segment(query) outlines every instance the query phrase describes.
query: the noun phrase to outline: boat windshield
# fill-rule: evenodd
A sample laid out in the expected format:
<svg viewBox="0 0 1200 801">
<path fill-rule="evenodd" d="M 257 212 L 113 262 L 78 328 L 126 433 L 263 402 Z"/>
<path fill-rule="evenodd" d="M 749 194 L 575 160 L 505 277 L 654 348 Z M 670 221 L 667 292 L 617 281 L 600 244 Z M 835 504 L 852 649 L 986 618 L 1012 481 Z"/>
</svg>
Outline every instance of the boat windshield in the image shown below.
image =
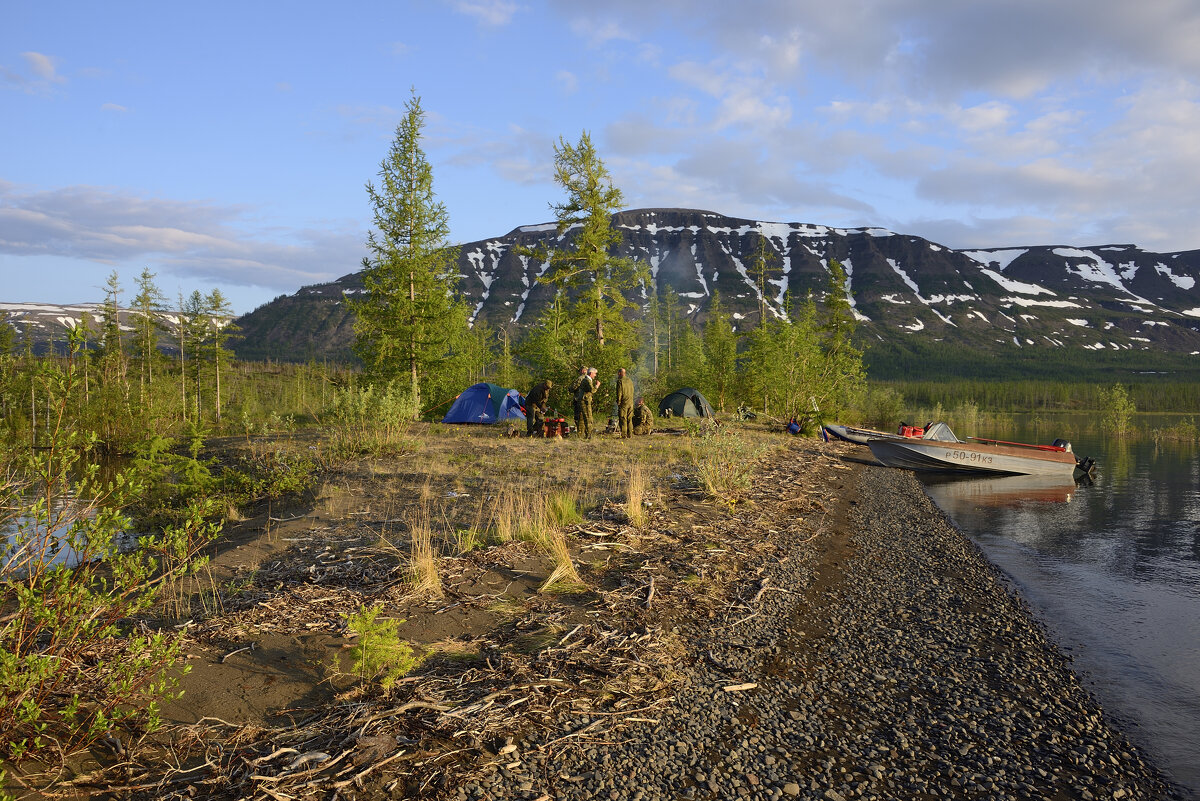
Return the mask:
<svg viewBox="0 0 1200 801">
<path fill-rule="evenodd" d="M 929 440 L 948 442 L 960 442 L 946 423 L 942 422 L 938 422 L 928 425 L 922 439 Z"/>
</svg>

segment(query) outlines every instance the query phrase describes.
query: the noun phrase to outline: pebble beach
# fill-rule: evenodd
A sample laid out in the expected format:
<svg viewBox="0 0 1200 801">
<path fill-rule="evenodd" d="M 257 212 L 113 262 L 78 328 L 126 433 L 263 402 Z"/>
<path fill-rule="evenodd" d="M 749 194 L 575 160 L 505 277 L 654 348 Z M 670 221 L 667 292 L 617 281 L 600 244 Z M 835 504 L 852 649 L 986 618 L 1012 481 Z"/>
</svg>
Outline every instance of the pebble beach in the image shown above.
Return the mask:
<svg viewBox="0 0 1200 801">
<path fill-rule="evenodd" d="M 666 712 L 609 740 L 588 739 L 589 718 L 561 715 L 554 727 L 515 740 L 510 758 L 466 780 L 449 796 L 458 799 L 599 799 L 641 801 L 664 799 L 912 799 L 945 798 L 1028 799 L 1157 799 L 1182 797 L 1113 723 L 1002 576 L 929 500 L 911 473 L 853 463 L 828 527 L 815 542 L 786 531 L 763 535 L 787 538 L 786 558 L 760 563 L 751 612 L 734 608 L 683 633 L 692 645 L 674 701 Z"/>
</svg>

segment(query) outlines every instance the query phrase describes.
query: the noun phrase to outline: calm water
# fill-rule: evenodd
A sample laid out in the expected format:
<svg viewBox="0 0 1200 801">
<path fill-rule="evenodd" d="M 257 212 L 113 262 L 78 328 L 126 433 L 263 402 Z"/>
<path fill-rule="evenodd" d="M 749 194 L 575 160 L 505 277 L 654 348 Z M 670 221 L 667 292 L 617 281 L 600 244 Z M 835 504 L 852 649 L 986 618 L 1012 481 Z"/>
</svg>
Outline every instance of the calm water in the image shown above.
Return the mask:
<svg viewBox="0 0 1200 801">
<path fill-rule="evenodd" d="M 1193 447 L 1155 447 L 1152 442 L 1122 444 L 1105 442 L 1098 433 L 1076 433 L 1068 420 L 1062 424 L 1077 454 L 1096 457 L 1099 467 L 1092 486 L 1025 477 L 951 481 L 918 473 L 932 498 L 1011 578 L 1063 649 L 1074 657 L 1074 663 L 1106 710 L 1120 721 L 1131 738 L 1195 798 L 1200 798 L 1200 456 Z M 977 434 L 1021 441 L 1049 442 L 1060 433 L 987 430 Z"/>
</svg>

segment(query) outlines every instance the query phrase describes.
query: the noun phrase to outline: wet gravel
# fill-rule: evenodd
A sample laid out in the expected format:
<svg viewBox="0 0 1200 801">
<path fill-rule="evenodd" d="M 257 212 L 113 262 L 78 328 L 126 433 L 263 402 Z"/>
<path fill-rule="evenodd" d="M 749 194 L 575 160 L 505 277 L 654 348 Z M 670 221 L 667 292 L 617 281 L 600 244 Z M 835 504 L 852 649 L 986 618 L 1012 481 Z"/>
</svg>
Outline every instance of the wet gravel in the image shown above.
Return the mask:
<svg viewBox="0 0 1200 801">
<path fill-rule="evenodd" d="M 670 713 L 626 731 L 619 742 L 591 742 L 582 734 L 573 748 L 540 749 L 544 742 L 587 729 L 588 717 L 562 716 L 559 731 L 518 742 L 512 762 L 460 787 L 451 799 L 611 799 L 822 799 L 1150 799 L 1179 797 L 1135 748 L 1116 730 L 1036 622 L 973 545 L 947 521 L 908 472 L 870 467 L 861 470 L 847 521 L 849 534 L 825 534 L 815 544 L 797 544 L 788 559 L 765 568 L 764 586 L 792 589 L 760 593 L 753 618 L 738 608 L 697 630 L 693 660 Z"/>
</svg>

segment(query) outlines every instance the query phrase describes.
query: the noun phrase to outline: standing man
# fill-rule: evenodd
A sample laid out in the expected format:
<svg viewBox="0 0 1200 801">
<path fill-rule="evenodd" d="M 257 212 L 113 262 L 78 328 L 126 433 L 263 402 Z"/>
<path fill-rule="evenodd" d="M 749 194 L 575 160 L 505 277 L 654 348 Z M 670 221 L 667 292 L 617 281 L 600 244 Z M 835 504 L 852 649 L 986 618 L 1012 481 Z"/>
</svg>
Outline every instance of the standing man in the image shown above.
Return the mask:
<svg viewBox="0 0 1200 801">
<path fill-rule="evenodd" d="M 576 432 L 582 435 L 582 404 L 580 396 L 580 390 L 582 382 L 588 380 L 588 368 L 584 365 L 569 386 L 569 392 L 572 400 L 573 408 L 573 415 L 575 423 Z"/>
<path fill-rule="evenodd" d="M 620 368 L 618 372 L 617 385 L 617 403 L 621 438 L 632 438 L 632 420 L 634 404 L 634 388 L 632 380 L 627 376 L 625 368 Z"/>
<path fill-rule="evenodd" d="M 548 407 L 548 400 L 553 384 L 548 379 L 531 389 L 526 398 L 527 426 L 527 435 L 531 437 L 544 431 L 545 414 Z"/>
<path fill-rule="evenodd" d="M 592 424 L 592 400 L 597 387 L 597 368 L 588 368 L 588 373 L 584 377 L 576 394 L 577 404 L 580 410 L 578 430 L 584 440 L 590 440 Z"/>
</svg>

